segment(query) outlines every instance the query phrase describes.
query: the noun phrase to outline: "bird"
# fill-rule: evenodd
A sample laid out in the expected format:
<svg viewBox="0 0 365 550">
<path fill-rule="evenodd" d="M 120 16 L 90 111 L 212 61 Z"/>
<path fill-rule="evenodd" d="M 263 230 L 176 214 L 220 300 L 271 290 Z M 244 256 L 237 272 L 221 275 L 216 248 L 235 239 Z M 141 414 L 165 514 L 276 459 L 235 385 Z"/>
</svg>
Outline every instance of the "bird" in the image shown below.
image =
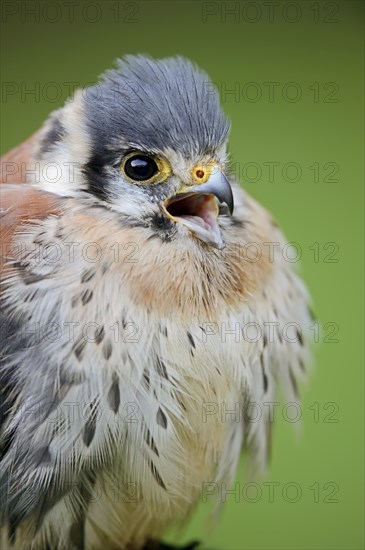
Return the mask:
<svg viewBox="0 0 365 550">
<path fill-rule="evenodd" d="M 91 86 L 79 90 L 51 115 L 34 135 L 1 158 L 1 314 L 0 519 L 2 548 L 143 550 L 174 547 L 162 542 L 167 530 L 186 524 L 205 494 L 220 508 L 222 486 L 231 486 L 243 451 L 247 456 L 247 472 L 265 472 L 270 458 L 272 422 L 268 405 L 284 394 L 290 403 L 298 400 L 298 386 L 306 377 L 310 356 L 308 329 L 311 322 L 310 297 L 306 286 L 283 252 L 287 242 L 276 221 L 239 183 L 232 172 L 228 146 L 230 124 L 220 105 L 218 91 L 205 72 L 189 59 L 179 56 L 158 59 L 142 54 L 122 57 Z"/>
</svg>

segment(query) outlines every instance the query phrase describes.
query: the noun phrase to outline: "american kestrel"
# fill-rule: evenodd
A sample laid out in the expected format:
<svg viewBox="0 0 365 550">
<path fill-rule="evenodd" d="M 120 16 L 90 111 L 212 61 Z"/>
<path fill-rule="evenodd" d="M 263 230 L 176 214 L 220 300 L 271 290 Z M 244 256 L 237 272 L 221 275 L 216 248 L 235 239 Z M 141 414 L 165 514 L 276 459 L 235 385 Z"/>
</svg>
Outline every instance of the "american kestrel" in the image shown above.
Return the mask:
<svg viewBox="0 0 365 550">
<path fill-rule="evenodd" d="M 279 387 L 291 402 L 297 400 L 297 387 L 309 355 L 305 329 L 311 323 L 306 289 L 283 253 L 285 239 L 271 216 L 240 187 L 229 173 L 226 148 L 229 124 L 221 109 L 217 93 L 205 73 L 183 58 L 154 60 L 144 56 L 130 56 L 121 61 L 94 86 L 78 91 L 62 108 L 51 114 L 41 131 L 2 158 L 2 363 L 0 368 L 1 412 L 0 469 L 2 548 L 63 549 L 155 549 L 167 528 L 184 523 L 191 515 L 206 487 L 230 486 L 243 446 L 257 469 L 265 468 L 270 446 L 270 406 Z"/>
</svg>

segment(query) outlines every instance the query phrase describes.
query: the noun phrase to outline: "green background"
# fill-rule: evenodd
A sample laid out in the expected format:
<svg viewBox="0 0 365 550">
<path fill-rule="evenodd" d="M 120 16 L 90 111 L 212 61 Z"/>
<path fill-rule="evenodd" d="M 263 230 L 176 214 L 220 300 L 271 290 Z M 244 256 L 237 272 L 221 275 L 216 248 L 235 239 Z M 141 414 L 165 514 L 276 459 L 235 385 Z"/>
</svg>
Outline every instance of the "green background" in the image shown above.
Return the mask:
<svg viewBox="0 0 365 550">
<path fill-rule="evenodd" d="M 1 72 L 3 82 L 1 144 L 2 153 L 17 144 L 38 128 L 47 115 L 67 98 L 67 82 L 90 83 L 120 55 L 145 51 L 155 57 L 182 54 L 194 60 L 207 71 L 222 93 L 222 105 L 232 122 L 230 146 L 233 161 L 239 164 L 242 185 L 273 212 L 289 239 L 299 244 L 302 251 L 301 270 L 313 297 L 315 311 L 322 325 L 319 344 L 315 345 L 316 367 L 303 393 L 303 428 L 299 437 L 279 413 L 275 428 L 272 459 L 267 481 L 279 483 L 273 502 L 269 500 L 268 487 L 259 482 L 262 495 L 257 502 L 247 502 L 255 496 L 254 490 L 237 499 L 229 494 L 221 517 L 206 528 L 204 504 L 183 535 L 184 540 L 204 537 L 205 548 L 228 549 L 363 549 L 363 452 L 364 448 L 363 413 L 363 201 L 363 1 L 281 3 L 270 8 L 267 2 L 144 1 L 123 3 L 105 1 L 98 3 L 98 12 L 87 2 L 76 2 L 73 23 L 63 2 L 57 2 L 61 13 L 55 9 L 56 2 L 3 2 Z M 297 502 L 287 502 L 294 495 L 287 483 L 296 483 L 302 494 Z M 241 467 L 236 478 L 242 490 L 246 481 Z M 280 163 L 270 181 L 268 162 Z M 267 82 L 275 82 L 274 95 L 270 97 Z M 37 96 L 24 93 L 39 86 Z M 314 495 L 314 483 L 319 487 L 318 500 Z M 34 6 L 38 17 L 28 12 Z M 235 88 L 237 95 L 224 93 Z M 337 335 L 329 336 L 338 325 Z M 293 101 L 300 90 L 301 98 Z"/>
</svg>

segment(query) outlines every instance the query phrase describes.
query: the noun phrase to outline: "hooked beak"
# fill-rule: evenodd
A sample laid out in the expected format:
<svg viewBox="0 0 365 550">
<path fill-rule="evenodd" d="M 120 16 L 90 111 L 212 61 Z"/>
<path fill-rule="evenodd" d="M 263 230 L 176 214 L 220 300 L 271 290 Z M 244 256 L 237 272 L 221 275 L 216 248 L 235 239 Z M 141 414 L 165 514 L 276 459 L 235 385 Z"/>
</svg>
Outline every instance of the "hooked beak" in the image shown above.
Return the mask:
<svg viewBox="0 0 365 550">
<path fill-rule="evenodd" d="M 227 207 L 229 215 L 233 215 L 234 203 L 232 189 L 230 184 L 228 180 L 224 174 L 220 169 L 216 169 L 210 176 L 206 183 L 199 185 L 195 186 L 190 190 L 198 193 L 211 194 L 218 198 L 220 205 L 220 214 L 227 213 Z M 221 207 L 223 211 L 221 213 Z"/>
<path fill-rule="evenodd" d="M 210 176 L 206 183 L 183 189 L 181 192 L 166 200 L 164 204 L 164 209 L 167 216 L 175 222 L 185 225 L 196 237 L 205 242 L 220 249 L 225 246 L 217 220 L 219 215 L 226 214 L 232 215 L 234 206 L 233 195 L 231 187 L 226 177 L 221 170 L 217 169 Z"/>
</svg>

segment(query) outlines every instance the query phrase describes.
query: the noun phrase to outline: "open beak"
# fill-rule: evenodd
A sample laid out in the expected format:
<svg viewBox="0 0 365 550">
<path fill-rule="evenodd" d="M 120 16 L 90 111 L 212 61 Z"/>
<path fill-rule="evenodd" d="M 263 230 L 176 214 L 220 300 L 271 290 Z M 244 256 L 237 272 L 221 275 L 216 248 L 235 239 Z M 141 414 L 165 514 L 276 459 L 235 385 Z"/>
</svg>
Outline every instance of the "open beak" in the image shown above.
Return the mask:
<svg viewBox="0 0 365 550">
<path fill-rule="evenodd" d="M 222 237 L 218 222 L 218 216 L 221 214 L 232 215 L 234 206 L 232 190 L 230 185 L 224 174 L 220 170 L 216 170 L 210 176 L 206 183 L 183 189 L 182 192 L 166 200 L 164 204 L 164 210 L 168 217 L 174 221 L 182 224 L 189 228 L 199 239 L 218 248 L 223 248 L 225 244 Z"/>
</svg>

